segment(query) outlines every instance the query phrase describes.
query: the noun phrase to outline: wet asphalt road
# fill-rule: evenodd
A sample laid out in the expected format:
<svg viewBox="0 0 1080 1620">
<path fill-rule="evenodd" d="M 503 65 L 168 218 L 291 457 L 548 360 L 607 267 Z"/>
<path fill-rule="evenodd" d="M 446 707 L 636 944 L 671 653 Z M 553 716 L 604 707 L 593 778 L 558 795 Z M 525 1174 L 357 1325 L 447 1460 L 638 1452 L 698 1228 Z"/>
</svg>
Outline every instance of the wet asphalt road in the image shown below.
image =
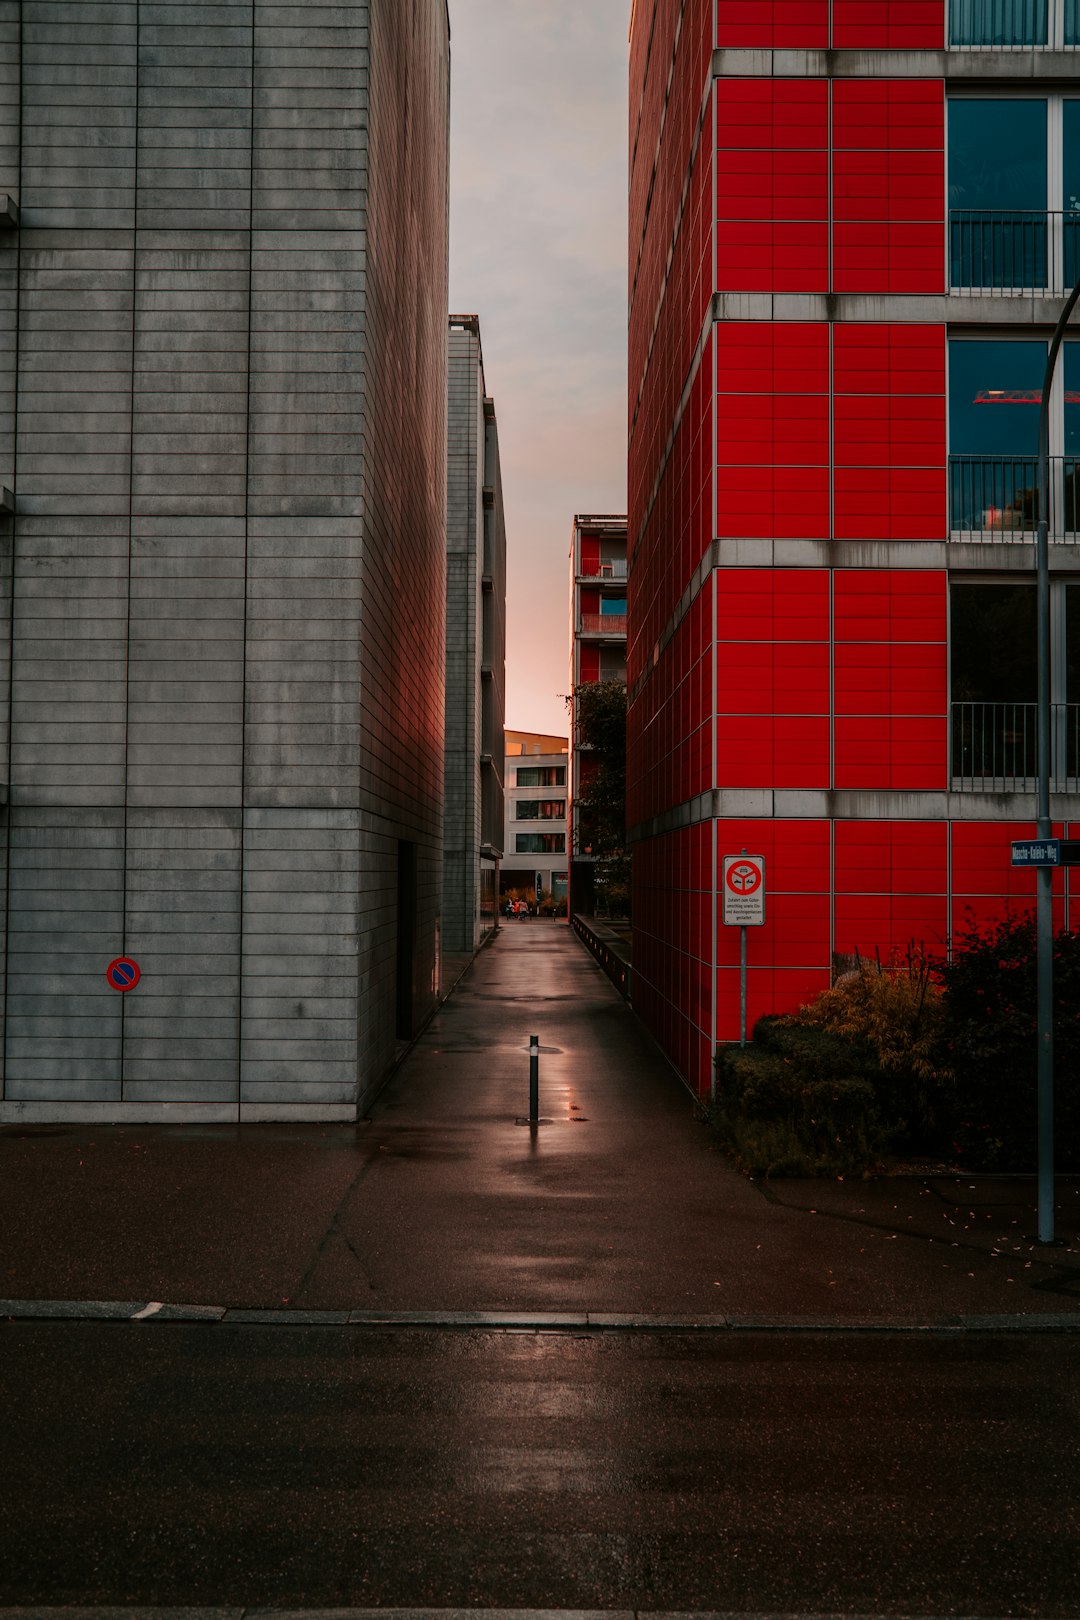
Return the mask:
<svg viewBox="0 0 1080 1620">
<path fill-rule="evenodd" d="M 4 1414 L 0 1604 L 210 1604 L 551 1607 L 1061 1617 L 1080 1614 L 1080 1407 L 1076 1337 L 1027 1334 L 535 1332 L 20 1322 L 0 1325 L 0 1393 Z"/>
</svg>

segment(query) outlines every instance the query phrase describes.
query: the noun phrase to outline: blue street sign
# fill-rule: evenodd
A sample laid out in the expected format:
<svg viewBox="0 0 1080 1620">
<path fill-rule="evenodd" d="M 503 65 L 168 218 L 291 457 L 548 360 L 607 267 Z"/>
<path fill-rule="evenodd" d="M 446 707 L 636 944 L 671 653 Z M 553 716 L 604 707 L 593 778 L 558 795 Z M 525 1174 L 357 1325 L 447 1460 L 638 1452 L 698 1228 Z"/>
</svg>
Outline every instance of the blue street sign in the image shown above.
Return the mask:
<svg viewBox="0 0 1080 1620">
<path fill-rule="evenodd" d="M 1012 866 L 1055 867 L 1062 864 L 1061 839 L 1044 839 L 1037 840 L 1013 841 L 1012 846 Z"/>
</svg>

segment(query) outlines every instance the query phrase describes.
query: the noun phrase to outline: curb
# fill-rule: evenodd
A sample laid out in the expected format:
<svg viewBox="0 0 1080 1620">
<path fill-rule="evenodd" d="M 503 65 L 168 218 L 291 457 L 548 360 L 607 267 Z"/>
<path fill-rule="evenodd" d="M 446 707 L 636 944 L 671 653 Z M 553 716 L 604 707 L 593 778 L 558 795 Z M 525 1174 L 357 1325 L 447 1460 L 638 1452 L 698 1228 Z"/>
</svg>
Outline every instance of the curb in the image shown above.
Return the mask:
<svg viewBox="0 0 1080 1620">
<path fill-rule="evenodd" d="M 930 1318 L 763 1316 L 704 1313 L 660 1315 L 609 1312 L 417 1311 L 260 1309 L 158 1302 L 0 1300 L 0 1320 L 42 1320 L 201 1323 L 251 1326 L 470 1329 L 564 1332 L 607 1331 L 947 1334 L 966 1333 L 1080 1333 L 1080 1312 L 964 1315 Z"/>
</svg>

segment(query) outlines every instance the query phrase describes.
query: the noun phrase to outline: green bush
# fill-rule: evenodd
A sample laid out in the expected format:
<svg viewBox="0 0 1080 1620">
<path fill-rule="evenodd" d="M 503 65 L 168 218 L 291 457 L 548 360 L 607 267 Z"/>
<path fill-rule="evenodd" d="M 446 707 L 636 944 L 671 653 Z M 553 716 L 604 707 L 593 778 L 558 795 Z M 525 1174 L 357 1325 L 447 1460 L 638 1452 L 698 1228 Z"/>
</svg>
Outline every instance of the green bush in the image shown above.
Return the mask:
<svg viewBox="0 0 1080 1620">
<path fill-rule="evenodd" d="M 911 951 L 885 965 L 863 962 L 796 1015 L 761 1018 L 749 1047 L 726 1047 L 718 1053 L 714 1124 L 742 1167 L 759 1174 L 842 1174 L 872 1168 L 893 1152 L 947 1159 L 973 1171 L 1033 1171 L 1037 1161 L 1035 920 L 1026 914 L 956 935 L 949 959 L 930 961 Z M 1080 935 L 1063 930 L 1054 940 L 1055 1156 L 1058 1170 L 1080 1171 Z"/>
<path fill-rule="evenodd" d="M 961 1163 L 975 1171 L 1033 1171 L 1037 1161 L 1036 933 L 1034 918 L 1026 914 L 1000 920 L 983 932 L 972 925 L 954 940 L 951 959 L 936 964 L 944 992 L 943 1038 L 955 1077 L 953 1140 Z M 1080 935 L 1063 930 L 1054 939 L 1055 1159 L 1059 1170 L 1080 1170 Z"/>
<path fill-rule="evenodd" d="M 830 1038 L 784 1026 L 785 1020 L 771 1019 L 758 1023 L 753 1046 L 721 1048 L 717 1061 L 717 1100 L 711 1119 L 742 1168 L 753 1174 L 787 1175 L 844 1174 L 860 1168 L 878 1155 L 883 1146 L 872 1086 L 847 1064 L 847 1072 L 838 1072 L 837 1060 L 850 1059 Z"/>
<path fill-rule="evenodd" d="M 944 1005 L 935 965 L 920 950 L 910 947 L 883 966 L 879 960 L 859 960 L 855 968 L 799 1012 L 798 1021 L 828 1030 L 859 1055 L 859 1071 L 873 1083 L 877 1106 L 896 1143 L 915 1153 L 938 1152 L 949 1146 L 954 1081 L 943 1038 Z"/>
</svg>

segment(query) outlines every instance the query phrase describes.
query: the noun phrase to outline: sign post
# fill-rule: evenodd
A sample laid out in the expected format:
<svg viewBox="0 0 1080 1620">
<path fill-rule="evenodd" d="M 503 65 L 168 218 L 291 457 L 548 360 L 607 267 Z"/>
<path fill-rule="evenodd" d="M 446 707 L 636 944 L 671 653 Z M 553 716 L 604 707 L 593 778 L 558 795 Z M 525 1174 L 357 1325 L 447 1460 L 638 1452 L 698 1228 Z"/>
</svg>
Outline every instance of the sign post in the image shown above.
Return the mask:
<svg viewBox="0 0 1080 1620">
<path fill-rule="evenodd" d="M 743 850 L 742 854 L 725 856 L 723 860 L 723 921 L 725 926 L 739 926 L 741 935 L 740 946 L 740 1046 L 746 1046 L 747 1000 L 747 931 L 749 927 L 763 926 L 765 922 L 765 861 L 763 856 L 750 856 Z"/>
</svg>

